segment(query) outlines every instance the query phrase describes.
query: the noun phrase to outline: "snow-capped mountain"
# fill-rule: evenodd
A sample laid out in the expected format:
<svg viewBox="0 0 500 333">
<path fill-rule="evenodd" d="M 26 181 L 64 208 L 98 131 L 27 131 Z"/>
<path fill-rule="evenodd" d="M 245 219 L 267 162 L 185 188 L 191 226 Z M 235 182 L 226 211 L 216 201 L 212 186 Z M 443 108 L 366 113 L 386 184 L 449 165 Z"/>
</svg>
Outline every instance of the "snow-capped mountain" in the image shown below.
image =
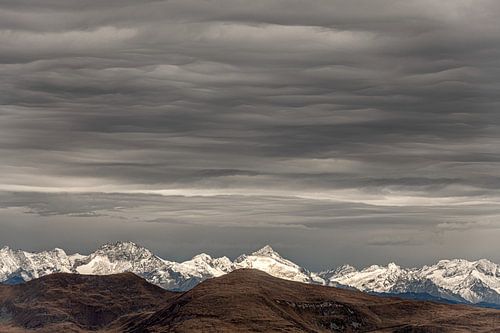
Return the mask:
<svg viewBox="0 0 500 333">
<path fill-rule="evenodd" d="M 136 273 L 148 272 L 156 270 L 161 267 L 167 266 L 171 266 L 173 263 L 164 260 L 156 256 L 149 250 L 131 242 L 119 242 L 114 244 L 106 244 L 88 256 L 81 258 L 75 262 L 74 270 L 81 274 L 89 274 L 102 275 L 128 271 Z"/>
<path fill-rule="evenodd" d="M 21 250 L 14 250 L 4 246 L 0 251 L 0 281 L 17 280 L 30 280 L 38 277 L 56 272 L 71 272 L 76 260 L 80 258 L 79 254 L 68 256 L 63 249 L 57 249 L 35 253 L 26 252 Z"/>
<path fill-rule="evenodd" d="M 375 265 L 366 268 L 361 271 L 357 271 L 353 266 L 346 265 L 332 272 L 320 273 L 321 276 L 330 284 L 334 282 L 361 290 L 375 292 L 386 292 L 392 289 L 397 282 L 408 274 L 407 270 L 403 269 L 394 263 L 391 263 L 386 267 Z"/>
<path fill-rule="evenodd" d="M 416 272 L 421 279 L 427 279 L 444 289 L 473 303 L 485 302 L 489 303 L 500 304 L 500 266 L 488 260 L 484 259 L 472 262 L 462 259 L 442 260 L 432 266 L 425 266 Z"/>
<path fill-rule="evenodd" d="M 206 279 L 223 275 L 239 268 L 252 268 L 264 271 L 276 277 L 300 282 L 352 288 L 374 293 L 427 295 L 456 302 L 485 303 L 500 304 L 500 266 L 488 260 L 469 261 L 460 259 L 442 260 L 433 265 L 420 268 L 403 268 L 393 263 L 383 266 L 375 265 L 359 270 L 348 264 L 322 273 L 314 273 L 282 257 L 268 245 L 250 254 L 244 254 L 232 261 L 228 257 L 215 258 L 203 253 L 183 262 L 168 261 L 157 256 L 147 249 L 132 242 L 118 242 L 104 245 L 89 255 L 74 254 L 69 256 L 63 249 L 57 249 L 35 253 L 11 249 L 7 247 L 0 249 L 0 283 L 18 283 L 56 272 L 66 272 L 102 275 L 129 271 L 143 277 L 150 282 L 170 290 L 187 290 Z"/>
<path fill-rule="evenodd" d="M 171 276 L 175 277 L 175 282 L 172 287 L 167 289 L 176 290 L 187 290 L 192 288 L 197 284 L 206 279 L 223 275 L 230 272 L 235 269 L 233 264 L 229 258 L 225 257 L 217 258 L 213 258 L 207 254 L 203 253 L 194 257 L 190 260 L 180 263 L 173 263 L 170 267 L 170 272 Z"/>
<path fill-rule="evenodd" d="M 346 265 L 334 270 L 323 272 L 319 274 L 330 285 L 338 284 L 352 287 L 364 291 L 378 293 L 403 294 L 405 293 L 424 294 L 457 302 L 484 303 L 500 304 L 500 266 L 487 260 L 469 261 L 461 259 L 441 260 L 437 264 L 420 268 L 403 268 L 393 263 L 383 266 L 374 265 L 358 271 L 354 267 Z"/>
<path fill-rule="evenodd" d="M 273 276 L 289 280 L 307 283 L 325 284 L 325 281 L 316 274 L 312 273 L 305 269 L 288 260 L 283 258 L 268 245 L 265 246 L 265 247 L 249 255 L 244 254 L 237 258 L 234 263 L 235 268 L 252 268 L 264 271 Z"/>
</svg>

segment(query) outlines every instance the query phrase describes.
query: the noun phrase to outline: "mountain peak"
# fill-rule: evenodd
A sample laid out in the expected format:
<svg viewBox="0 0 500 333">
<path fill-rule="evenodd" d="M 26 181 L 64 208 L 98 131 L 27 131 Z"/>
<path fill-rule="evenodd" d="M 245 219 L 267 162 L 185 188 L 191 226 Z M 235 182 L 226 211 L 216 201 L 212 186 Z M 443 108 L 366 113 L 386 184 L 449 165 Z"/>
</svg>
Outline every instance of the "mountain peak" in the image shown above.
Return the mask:
<svg viewBox="0 0 500 333">
<path fill-rule="evenodd" d="M 192 261 L 198 261 L 209 262 L 213 260 L 213 258 L 209 255 L 205 253 L 201 253 L 199 254 L 194 256 L 191 260 Z"/>
<path fill-rule="evenodd" d="M 483 302 L 495 304 L 500 304 L 500 265 L 485 259 L 470 261 L 463 259 L 442 260 L 433 265 L 419 268 L 403 268 L 392 262 L 384 266 L 374 265 L 359 270 L 349 265 L 318 273 L 311 272 L 289 260 L 281 257 L 269 244 L 250 254 L 244 254 L 232 261 L 228 257 L 214 258 L 204 253 L 195 256 L 190 260 L 180 263 L 165 260 L 155 255 L 149 250 L 131 241 L 120 241 L 102 245 L 99 249 L 88 255 L 73 254 L 68 256 L 63 249 L 56 248 L 52 250 L 32 253 L 5 247 L 0 248 L 0 282 L 19 280 L 26 281 L 45 275 L 58 272 L 73 272 L 83 274 L 108 274 L 126 272 L 133 272 L 162 287 L 175 290 L 188 290 L 205 279 L 225 274 L 240 268 L 250 268 L 262 270 L 274 276 L 290 280 L 308 283 L 349 287 L 371 292 L 400 293 L 426 293 L 430 295 L 455 301 Z"/>
<path fill-rule="evenodd" d="M 334 274 L 343 274 L 343 275 L 352 273 L 357 272 L 357 269 L 351 265 L 345 264 L 341 266 L 340 266 L 334 270 L 333 271 Z"/>
<path fill-rule="evenodd" d="M 130 241 L 118 241 L 114 243 L 107 243 L 101 246 L 98 250 L 105 251 L 131 251 L 144 250 L 148 251 L 147 249 L 141 246 L 134 242 Z"/>
<path fill-rule="evenodd" d="M 279 256 L 280 255 L 276 252 L 274 250 L 270 245 L 265 245 L 265 246 L 258 250 L 252 253 L 252 255 L 259 256 L 271 256 L 275 255 Z"/>
<path fill-rule="evenodd" d="M 387 269 L 395 271 L 393 270 L 400 270 L 401 268 L 400 266 L 393 262 L 391 262 L 387 265 Z"/>
<path fill-rule="evenodd" d="M 11 249 L 10 247 L 6 245 L 7 246 L 4 246 L 1 248 L 0 249 L 1 252 L 6 252 L 11 250 Z"/>
<path fill-rule="evenodd" d="M 132 241 L 117 241 L 113 243 L 107 243 L 102 246 L 117 247 L 133 247 L 131 248 L 138 247 L 142 247 L 136 243 Z"/>
<path fill-rule="evenodd" d="M 118 259 L 125 260 L 134 258 L 137 259 L 141 259 L 153 257 L 154 255 L 151 251 L 131 241 L 119 241 L 114 243 L 108 243 L 101 246 L 94 254 L 99 255 L 103 255 L 108 257 L 114 260 Z"/>
<path fill-rule="evenodd" d="M 475 262 L 475 268 L 482 272 L 486 274 L 492 275 L 500 277 L 500 266 L 487 259 L 481 259 Z"/>
</svg>

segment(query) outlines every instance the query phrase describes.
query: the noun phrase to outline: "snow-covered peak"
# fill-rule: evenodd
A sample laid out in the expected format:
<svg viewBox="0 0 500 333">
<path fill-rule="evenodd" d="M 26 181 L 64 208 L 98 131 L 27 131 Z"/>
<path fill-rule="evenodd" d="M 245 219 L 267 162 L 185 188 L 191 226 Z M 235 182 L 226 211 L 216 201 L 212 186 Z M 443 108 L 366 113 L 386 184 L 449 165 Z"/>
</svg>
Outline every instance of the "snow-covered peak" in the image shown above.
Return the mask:
<svg viewBox="0 0 500 333">
<path fill-rule="evenodd" d="M 268 245 L 267 245 L 249 255 L 240 255 L 234 262 L 235 268 L 250 268 L 264 271 L 273 276 L 289 280 L 312 283 L 323 283 L 324 281 L 316 274 L 310 272 L 289 260 L 283 258 Z"/>
<path fill-rule="evenodd" d="M 365 291 L 384 293 L 425 293 L 454 300 L 466 300 L 474 303 L 481 302 L 500 303 L 500 266 L 486 259 L 474 261 L 469 261 L 462 259 L 453 259 L 451 260 L 440 260 L 436 264 L 416 269 L 405 269 L 394 263 L 390 263 L 386 266 L 373 265 L 358 271 L 349 266 L 344 266 L 320 274 L 330 285 L 341 284 Z"/>
<path fill-rule="evenodd" d="M 207 261 L 211 261 L 212 259 L 213 258 L 209 255 L 205 253 L 201 253 L 199 254 L 194 256 L 191 260 L 196 261 L 202 261 L 206 262 Z"/>
<path fill-rule="evenodd" d="M 350 273 L 357 272 L 357 270 L 356 268 L 352 266 L 347 264 L 348 265 L 343 265 L 334 270 L 335 273 L 340 274 L 346 274 Z"/>
<path fill-rule="evenodd" d="M 3 247 L 0 251 L 0 281 L 4 281 L 15 278 L 23 280 L 28 280 L 56 272 L 71 272 L 71 261 L 64 250 L 58 248 L 48 251 L 44 251 L 37 253 L 33 253 L 20 250 L 14 250 L 8 247 Z"/>
<path fill-rule="evenodd" d="M 486 259 L 481 259 L 477 261 L 476 261 L 474 265 L 475 266 L 477 270 L 486 275 L 494 276 L 495 277 L 500 278 L 500 265 L 498 265 Z"/>
<path fill-rule="evenodd" d="M 150 271 L 159 269 L 172 264 L 156 256 L 149 250 L 133 242 L 126 242 L 118 242 L 111 244 L 106 244 L 102 246 L 97 250 L 84 258 L 76 261 L 76 265 L 75 269 L 78 273 L 85 274 L 94 274 L 98 275 L 127 272 L 128 271 L 140 274 L 145 271 Z"/>
<path fill-rule="evenodd" d="M 251 255 L 256 256 L 261 256 L 276 257 L 280 257 L 281 259 L 281 256 L 275 251 L 273 249 L 270 245 L 265 245 L 265 246 L 258 250 L 252 253 Z"/>
<path fill-rule="evenodd" d="M 441 287 L 454 293 L 471 302 L 478 302 L 482 301 L 496 303 L 500 302 L 500 266 L 485 259 L 474 261 L 469 261 L 462 259 L 455 259 L 451 260 L 440 260 L 437 264 L 430 266 L 425 266 L 417 272 L 420 277 L 428 279 Z M 488 294 L 486 298 L 484 296 L 486 292 Z"/>
<path fill-rule="evenodd" d="M 469 275 L 476 271 L 482 274 L 489 275 L 496 277 L 500 277 L 500 266 L 486 259 L 482 259 L 475 261 L 470 261 L 462 259 L 455 259 L 451 260 L 441 260 L 434 265 L 421 267 L 420 271 L 425 274 L 432 274 L 436 276 L 438 275 L 446 278 Z"/>
<path fill-rule="evenodd" d="M 133 251 L 141 249 L 146 249 L 142 246 L 141 246 L 134 242 L 130 241 L 116 241 L 118 242 L 111 243 L 107 243 L 100 246 L 97 251 L 109 251 L 113 250 L 118 251 L 124 251 L 122 250 L 129 251 Z"/>
<path fill-rule="evenodd" d="M 154 257 L 154 255 L 151 251 L 133 242 L 127 241 L 122 241 L 111 244 L 109 243 L 103 245 L 96 251 L 93 253 L 96 254 L 106 256 L 111 260 L 122 260 L 133 259 L 137 260 Z"/>
<path fill-rule="evenodd" d="M 57 248 L 52 250 L 35 253 L 12 249 L 6 246 L 0 248 L 0 282 L 25 281 L 56 272 L 69 272 L 85 274 L 110 274 L 130 271 L 142 276 L 150 282 L 168 289 L 185 290 L 193 287 L 205 279 L 222 275 L 239 268 L 248 268 L 259 269 L 279 278 L 308 283 L 322 284 L 334 286 L 346 286 L 369 292 L 390 293 L 423 293 L 460 301 L 466 300 L 473 303 L 484 302 L 500 304 L 500 266 L 486 259 L 471 261 L 462 259 L 442 260 L 433 265 L 409 269 L 400 267 L 395 263 L 390 263 L 386 266 L 374 265 L 359 270 L 348 264 L 317 274 L 310 271 L 281 256 L 268 245 L 250 254 L 243 254 L 233 261 L 226 257 L 214 258 L 208 254 L 202 253 L 189 260 L 179 263 L 159 258 L 147 249 L 133 242 L 117 242 L 110 244 L 105 244 L 89 255 L 74 254 L 69 256 L 64 250 Z"/>
<path fill-rule="evenodd" d="M 180 273 L 186 277 L 197 277 L 201 278 L 210 277 L 215 277 L 223 275 L 233 270 L 234 269 L 233 264 L 229 258 L 225 257 L 217 258 L 213 258 L 207 254 L 203 253 L 193 257 L 191 260 L 185 261 L 181 263 L 174 263 L 171 268 L 175 271 Z"/>
<path fill-rule="evenodd" d="M 318 275 L 325 280 L 328 284 L 336 285 L 339 283 L 329 283 L 335 281 L 336 278 L 341 277 L 358 272 L 356 268 L 348 264 L 337 267 L 336 269 L 333 269 L 321 272 Z"/>
<path fill-rule="evenodd" d="M 401 267 L 395 263 L 393 262 L 392 262 L 387 265 L 387 269 L 390 271 L 400 271 L 401 269 Z"/>
<path fill-rule="evenodd" d="M 233 263 L 230 259 L 226 257 L 214 258 L 207 254 L 203 253 L 195 256 L 189 261 L 184 262 L 184 264 L 193 263 L 199 265 L 207 265 L 219 271 L 227 273 L 232 270 Z"/>
<path fill-rule="evenodd" d="M 329 281 L 356 288 L 357 289 L 365 291 L 380 292 L 390 292 L 393 287 L 394 287 L 401 277 L 410 275 L 408 271 L 393 263 L 389 263 L 386 267 L 377 265 L 373 265 L 359 271 L 352 268 L 354 267 L 347 266 L 335 272 L 337 274 L 330 274 L 330 276 L 324 276 L 329 278 Z"/>
</svg>

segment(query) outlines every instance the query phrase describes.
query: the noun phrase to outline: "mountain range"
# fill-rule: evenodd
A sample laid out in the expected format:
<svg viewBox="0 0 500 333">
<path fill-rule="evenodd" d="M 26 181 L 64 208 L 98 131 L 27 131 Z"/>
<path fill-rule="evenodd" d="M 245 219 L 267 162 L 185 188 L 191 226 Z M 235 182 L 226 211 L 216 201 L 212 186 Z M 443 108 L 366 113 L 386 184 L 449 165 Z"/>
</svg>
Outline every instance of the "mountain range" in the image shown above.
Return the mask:
<svg viewBox="0 0 500 333">
<path fill-rule="evenodd" d="M 374 265 L 360 270 L 348 265 L 321 272 L 312 272 L 282 257 L 268 245 L 250 254 L 243 254 L 233 261 L 226 257 L 214 258 L 204 253 L 197 255 L 190 260 L 181 263 L 160 258 L 147 249 L 132 242 L 117 242 L 113 244 L 106 244 L 88 255 L 74 254 L 68 255 L 63 249 L 57 249 L 35 253 L 3 247 L 0 251 L 0 282 L 7 284 L 18 284 L 53 273 L 76 273 L 90 275 L 106 275 L 127 272 L 131 272 L 164 289 L 175 291 L 187 291 L 206 279 L 224 275 L 238 269 L 249 268 L 263 271 L 275 277 L 298 282 L 355 289 L 366 292 L 383 295 L 397 295 L 408 298 L 442 300 L 455 303 L 468 303 L 496 307 L 500 307 L 500 266 L 485 259 L 470 261 L 462 259 L 442 260 L 433 265 L 419 268 L 403 268 L 393 263 L 383 266 Z"/>
<path fill-rule="evenodd" d="M 464 333 L 476 333 L 497 332 L 500 325 L 500 311 L 464 305 L 454 305 L 389 297 L 380 297 L 357 291 L 278 279 L 256 269 L 237 269 L 222 276 L 205 280 L 186 292 L 171 292 L 152 284 L 132 273 L 125 273 L 106 275 L 89 275 L 62 273 L 54 273 L 17 285 L 0 285 L 0 333 L 44 333 L 63 332 L 86 333 L 92 332 L 113 333 L 212 332 L 222 333 L 245 332 L 274 332 L 305 333 L 352 332 L 419 333 L 423 332 Z"/>
</svg>

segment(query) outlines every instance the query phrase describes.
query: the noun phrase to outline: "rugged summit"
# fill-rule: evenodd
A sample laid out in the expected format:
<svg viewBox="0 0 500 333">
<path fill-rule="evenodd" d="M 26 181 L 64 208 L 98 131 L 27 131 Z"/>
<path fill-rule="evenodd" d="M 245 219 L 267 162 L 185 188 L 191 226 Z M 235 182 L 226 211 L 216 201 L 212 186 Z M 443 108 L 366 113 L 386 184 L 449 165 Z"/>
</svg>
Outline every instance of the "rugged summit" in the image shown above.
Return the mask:
<svg viewBox="0 0 500 333">
<path fill-rule="evenodd" d="M 64 250 L 57 248 L 53 250 L 36 253 L 32 253 L 19 250 L 14 250 L 8 247 L 3 247 L 0 251 L 0 281 L 9 282 L 27 281 L 38 277 L 57 272 L 71 272 L 77 260 L 82 257 L 78 254 L 68 256 Z"/>
</svg>

